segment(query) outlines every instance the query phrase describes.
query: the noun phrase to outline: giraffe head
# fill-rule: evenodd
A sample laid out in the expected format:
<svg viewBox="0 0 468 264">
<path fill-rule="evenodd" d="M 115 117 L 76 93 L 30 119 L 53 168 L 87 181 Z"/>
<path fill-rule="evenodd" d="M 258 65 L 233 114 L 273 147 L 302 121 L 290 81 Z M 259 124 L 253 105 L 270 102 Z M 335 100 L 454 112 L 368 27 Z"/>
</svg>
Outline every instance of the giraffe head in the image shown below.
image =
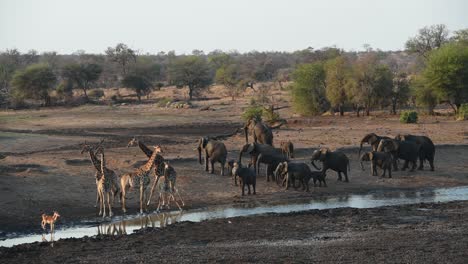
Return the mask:
<svg viewBox="0 0 468 264">
<path fill-rule="evenodd" d="M 135 137 L 133 137 L 129 142 L 127 146 L 127 148 L 135 145 L 138 144 L 138 139 Z"/>
<path fill-rule="evenodd" d="M 163 149 L 160 145 L 156 145 L 155 147 L 154 145 L 155 152 L 158 153 L 163 153 Z"/>
<path fill-rule="evenodd" d="M 59 213 L 56 211 L 54 211 L 53 217 L 55 220 L 59 217 L 60 217 Z"/>
<path fill-rule="evenodd" d="M 85 153 L 83 152 L 88 152 L 94 149 L 85 141 L 82 145 L 81 143 L 82 150 L 81 148 L 81 154 Z"/>
</svg>

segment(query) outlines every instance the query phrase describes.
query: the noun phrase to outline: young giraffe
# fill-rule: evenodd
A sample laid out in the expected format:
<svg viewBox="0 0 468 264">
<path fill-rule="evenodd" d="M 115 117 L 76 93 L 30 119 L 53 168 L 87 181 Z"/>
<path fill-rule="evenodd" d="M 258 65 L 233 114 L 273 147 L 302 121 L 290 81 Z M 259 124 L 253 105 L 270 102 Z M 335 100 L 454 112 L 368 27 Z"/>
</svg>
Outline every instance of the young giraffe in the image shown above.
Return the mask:
<svg viewBox="0 0 468 264">
<path fill-rule="evenodd" d="M 117 175 L 110 169 L 106 168 L 105 163 L 105 159 L 103 147 L 99 147 L 96 153 L 100 152 L 101 158 L 101 167 L 100 165 L 101 175 L 102 175 L 98 182 L 98 190 L 100 202 L 100 206 L 99 215 L 102 214 L 103 218 L 106 217 L 106 211 L 105 206 L 106 202 L 105 199 L 107 196 L 107 204 L 109 212 L 109 216 L 111 217 L 113 216 L 111 202 L 115 200 L 115 196 L 120 193 L 120 188 Z"/>
<path fill-rule="evenodd" d="M 92 147 L 85 142 L 81 151 L 81 154 L 85 153 L 83 152 L 88 152 L 92 163 L 94 166 L 96 170 L 95 174 L 96 188 L 96 198 L 95 207 L 97 207 L 99 200 L 98 183 L 102 175 L 101 170 L 101 162 L 96 156 L 95 152 L 95 148 Z"/>
<path fill-rule="evenodd" d="M 122 209 L 125 214 L 126 212 L 126 194 L 128 187 L 140 187 L 140 213 L 143 213 L 143 207 L 147 207 L 145 198 L 146 194 L 147 188 L 150 182 L 149 174 L 155 162 L 155 160 L 158 155 L 162 151 L 160 146 L 155 146 L 152 154 L 147 163 L 137 168 L 134 172 L 125 174 L 121 178 L 122 203 Z"/>
<path fill-rule="evenodd" d="M 148 207 L 150 203 L 155 190 L 161 176 L 162 177 L 164 173 L 164 159 L 161 155 L 157 155 L 154 165 L 154 180 L 151 189 L 147 204 Z M 153 151 L 149 148 L 141 141 L 135 137 L 128 143 L 127 147 L 130 147 L 136 144 L 138 144 L 139 148 L 143 151 L 148 158 L 152 157 Z M 161 152 L 162 154 L 162 149 Z"/>
<path fill-rule="evenodd" d="M 177 174 L 175 170 L 168 162 L 164 162 L 164 180 L 159 186 L 159 198 L 157 210 L 159 210 L 163 206 L 167 206 L 169 209 L 171 199 L 175 202 L 179 209 L 182 210 L 182 208 L 177 201 L 174 195 L 176 193 L 183 206 L 185 206 L 184 202 L 181 197 L 176 187 L 176 180 Z M 162 200 L 162 205 L 160 204 Z"/>
</svg>

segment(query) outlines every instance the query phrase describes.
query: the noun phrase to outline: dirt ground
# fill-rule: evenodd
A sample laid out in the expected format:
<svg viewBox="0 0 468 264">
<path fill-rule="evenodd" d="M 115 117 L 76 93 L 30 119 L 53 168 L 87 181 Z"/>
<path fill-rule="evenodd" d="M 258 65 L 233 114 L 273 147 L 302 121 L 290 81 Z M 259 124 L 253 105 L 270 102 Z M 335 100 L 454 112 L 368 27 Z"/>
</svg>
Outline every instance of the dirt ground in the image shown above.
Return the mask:
<svg viewBox="0 0 468 264">
<path fill-rule="evenodd" d="M 243 125 L 239 115 L 248 103 L 248 95 L 233 103 L 229 98 L 212 96 L 208 94 L 204 100 L 194 101 L 193 109 L 171 109 L 158 107 L 153 103 L 134 105 L 89 105 L 73 108 L 57 108 L 0 112 L 0 158 L 0 212 L 0 238 L 11 232 L 35 232 L 40 230 L 40 216 L 42 212 L 59 211 L 62 216 L 57 225 L 66 225 L 85 219 L 96 219 L 94 170 L 87 155 L 80 153 L 80 144 L 86 141 L 97 142 L 104 137 L 108 167 L 120 174 L 132 171 L 135 165 L 143 163 L 146 157 L 137 147 L 127 148 L 127 143 L 135 135 L 149 145 L 159 144 L 165 148 L 164 156 L 176 168 L 178 175 L 177 185 L 186 202 L 186 209 L 203 207 L 211 205 L 243 203 L 264 204 L 274 201 L 343 193 L 361 193 L 374 190 L 468 185 L 468 126 L 466 122 L 458 122 L 449 117 L 439 116 L 433 117 L 421 116 L 418 124 L 400 124 L 397 117 L 382 113 L 358 118 L 349 113 L 344 117 L 325 116 L 310 118 L 297 117 L 291 108 L 280 109 L 279 114 L 289 123 L 273 132 L 277 146 L 281 140 L 292 140 L 297 150 L 296 161 L 307 161 L 313 150 L 320 146 L 343 150 L 351 160 L 350 183 L 337 182 L 335 172 L 328 172 L 328 188 L 314 188 L 308 193 L 293 190 L 285 191 L 274 184 L 266 182 L 262 173 L 257 180 L 257 195 L 241 197 L 239 188 L 234 186 L 229 176 L 219 176 L 219 165 L 215 165 L 215 176 L 205 172 L 196 159 L 195 141 L 202 136 L 209 136 L 230 134 Z M 363 172 L 359 167 L 357 149 L 360 139 L 368 132 L 393 136 L 399 133 L 421 134 L 431 137 L 436 145 L 436 172 L 427 170 L 412 172 L 395 172 L 392 179 L 369 176 L 369 169 Z M 229 158 L 237 158 L 238 151 L 245 141 L 242 133 L 224 139 L 229 152 Z M 137 194 L 134 190 L 128 203 L 129 213 L 137 212 Z M 272 93 L 272 97 L 283 98 L 284 92 L 278 90 Z M 287 98 L 275 100 L 279 106 L 288 105 Z M 211 106 L 212 111 L 200 111 L 200 107 Z M 114 213 L 122 214 L 117 204 Z M 170 92 L 165 90 L 162 96 L 167 96 Z"/>
<path fill-rule="evenodd" d="M 468 202 L 452 202 L 444 204 L 422 204 L 364 209 L 347 208 L 324 210 L 314 210 L 298 213 L 265 215 L 214 220 L 197 223 L 187 222 L 178 223 L 162 229 L 146 229 L 137 234 L 119 237 L 104 237 L 60 240 L 52 247 L 47 243 L 24 244 L 13 248 L 0 248 L 0 259 L 5 263 L 45 263 L 144 263 L 148 262 L 177 263 L 352 263 L 465 263 L 468 258 L 466 247 L 468 240 Z"/>
</svg>

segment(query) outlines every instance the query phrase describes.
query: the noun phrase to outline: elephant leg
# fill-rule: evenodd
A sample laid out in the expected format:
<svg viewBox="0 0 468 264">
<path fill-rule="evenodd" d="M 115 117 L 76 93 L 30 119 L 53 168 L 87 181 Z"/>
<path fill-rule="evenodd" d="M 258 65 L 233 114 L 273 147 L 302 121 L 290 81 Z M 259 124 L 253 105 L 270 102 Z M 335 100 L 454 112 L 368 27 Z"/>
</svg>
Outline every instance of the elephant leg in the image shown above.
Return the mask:
<svg viewBox="0 0 468 264">
<path fill-rule="evenodd" d="M 342 181 L 341 171 L 340 173 L 340 171 L 336 172 L 338 173 L 338 181 Z"/>
<path fill-rule="evenodd" d="M 392 154 L 393 156 L 393 169 L 394 171 L 398 171 L 398 166 L 397 161 L 398 163 L 398 158 L 397 156 Z"/>
<path fill-rule="evenodd" d="M 390 178 L 392 178 L 391 170 L 391 166 L 386 167 L 388 168 L 389 179 Z"/>
<path fill-rule="evenodd" d="M 248 195 L 252 194 L 251 193 L 250 184 L 247 184 L 248 191 Z"/>
<path fill-rule="evenodd" d="M 405 169 L 408 168 L 409 161 L 407 160 L 405 160 L 402 170 L 403 171 L 407 170 Z"/>
<path fill-rule="evenodd" d="M 434 156 L 433 155 L 428 159 L 431 169 L 431 171 L 434 171 Z"/>
<path fill-rule="evenodd" d="M 224 176 L 225 172 L 225 164 L 223 161 L 221 164 L 221 176 Z"/>
<path fill-rule="evenodd" d="M 417 166 L 417 160 L 413 160 L 412 162 L 412 166 L 413 164 L 411 171 L 410 169 L 411 172 L 415 170 Z"/>
<path fill-rule="evenodd" d="M 256 195 L 256 185 L 255 181 L 252 185 L 253 189 L 253 194 Z"/>
<path fill-rule="evenodd" d="M 422 154 L 420 154 L 419 159 L 419 165 L 418 170 L 423 170 L 424 160 L 424 155 Z"/>
<path fill-rule="evenodd" d="M 345 176 L 345 182 L 349 182 L 348 176 L 348 172 L 346 170 L 343 172 Z"/>
<path fill-rule="evenodd" d="M 246 195 L 245 194 L 244 192 L 245 186 L 245 185 L 246 184 L 242 183 L 242 196 Z"/>
<path fill-rule="evenodd" d="M 206 155 L 205 158 L 205 171 L 208 171 L 209 170 L 208 166 L 209 160 L 208 155 Z"/>
<path fill-rule="evenodd" d="M 215 162 L 211 159 L 210 161 L 211 169 L 210 173 L 213 174 L 214 172 L 214 164 Z"/>
</svg>

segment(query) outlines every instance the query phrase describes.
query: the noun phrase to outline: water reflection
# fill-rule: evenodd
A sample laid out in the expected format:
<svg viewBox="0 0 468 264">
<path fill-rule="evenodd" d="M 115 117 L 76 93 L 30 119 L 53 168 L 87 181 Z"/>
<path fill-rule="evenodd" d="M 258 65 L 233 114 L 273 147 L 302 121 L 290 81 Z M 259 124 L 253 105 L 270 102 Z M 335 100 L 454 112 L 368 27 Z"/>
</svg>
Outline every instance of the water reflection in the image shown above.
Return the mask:
<svg viewBox="0 0 468 264">
<path fill-rule="evenodd" d="M 101 235 L 124 235 L 133 233 L 136 230 L 149 227 L 153 228 L 157 227 L 162 228 L 177 222 L 186 221 L 199 222 L 205 220 L 270 213 L 285 213 L 302 211 L 316 209 L 327 209 L 347 207 L 360 208 L 371 208 L 383 206 L 437 202 L 444 202 L 464 200 L 468 200 L 468 186 L 466 187 L 444 188 L 428 190 L 414 191 L 409 190 L 405 191 L 400 190 L 396 191 L 376 192 L 363 195 L 344 195 L 328 197 L 318 197 L 287 204 L 280 204 L 264 206 L 256 206 L 253 204 L 245 204 L 235 207 L 214 207 L 201 210 L 179 211 L 156 213 L 140 216 L 115 217 L 112 222 L 102 223 L 96 227 L 91 225 L 78 227 L 59 229 L 56 232 L 57 239 Z M 44 236 L 34 235 L 28 235 L 0 241 L 0 246 L 11 246 L 23 243 L 40 242 Z M 55 237 L 51 237 L 52 242 Z"/>
</svg>

